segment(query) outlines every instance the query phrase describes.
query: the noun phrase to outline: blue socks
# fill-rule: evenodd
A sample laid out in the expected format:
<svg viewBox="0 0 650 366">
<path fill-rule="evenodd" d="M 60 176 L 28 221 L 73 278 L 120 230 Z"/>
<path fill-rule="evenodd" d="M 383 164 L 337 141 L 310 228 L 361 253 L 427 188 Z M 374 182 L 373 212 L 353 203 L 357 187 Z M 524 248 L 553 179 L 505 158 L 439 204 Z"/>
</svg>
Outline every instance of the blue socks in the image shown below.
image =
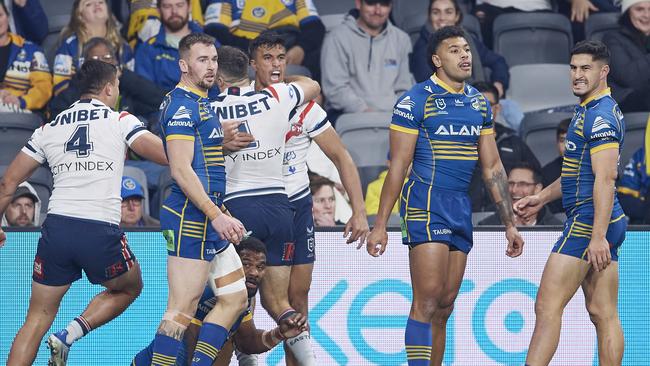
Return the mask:
<svg viewBox="0 0 650 366">
<path fill-rule="evenodd" d="M 228 331 L 223 327 L 217 324 L 211 323 L 203 323 L 199 335 L 195 349 L 194 355 L 191 366 L 211 366 L 214 360 L 225 343 L 228 336 Z"/>
<path fill-rule="evenodd" d="M 428 323 L 424 323 L 414 320 L 409 317 L 407 323 L 405 334 L 405 345 L 407 356 L 408 366 L 429 366 L 431 355 L 432 342 L 431 325 Z"/>
<path fill-rule="evenodd" d="M 175 364 L 177 355 L 181 341 L 175 339 L 171 337 L 157 333 L 154 339 L 153 344 L 151 360 L 151 366 L 172 366 Z M 141 354 L 139 353 L 136 359 Z"/>
</svg>

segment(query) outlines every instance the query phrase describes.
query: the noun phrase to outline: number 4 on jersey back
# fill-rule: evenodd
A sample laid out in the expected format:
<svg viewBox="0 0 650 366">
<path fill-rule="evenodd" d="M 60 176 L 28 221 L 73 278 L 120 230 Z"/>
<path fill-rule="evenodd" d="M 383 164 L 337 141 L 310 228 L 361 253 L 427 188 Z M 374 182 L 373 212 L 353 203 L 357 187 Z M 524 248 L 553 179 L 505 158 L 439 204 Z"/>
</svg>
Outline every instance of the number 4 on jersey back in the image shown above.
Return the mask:
<svg viewBox="0 0 650 366">
<path fill-rule="evenodd" d="M 93 149 L 93 143 L 89 141 L 89 125 L 79 125 L 65 145 L 65 152 L 68 152 L 75 151 L 78 158 L 84 158 L 88 157 Z"/>
</svg>

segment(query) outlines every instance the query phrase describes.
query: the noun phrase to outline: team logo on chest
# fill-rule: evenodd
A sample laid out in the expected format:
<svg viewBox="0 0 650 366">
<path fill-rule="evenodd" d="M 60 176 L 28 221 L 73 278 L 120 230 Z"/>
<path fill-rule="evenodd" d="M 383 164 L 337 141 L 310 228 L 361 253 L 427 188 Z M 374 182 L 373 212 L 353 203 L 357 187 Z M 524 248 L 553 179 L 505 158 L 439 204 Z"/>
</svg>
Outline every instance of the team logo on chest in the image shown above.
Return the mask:
<svg viewBox="0 0 650 366">
<path fill-rule="evenodd" d="M 444 99 L 435 99 L 435 104 L 438 109 L 444 110 L 446 108 L 446 104 Z"/>
<path fill-rule="evenodd" d="M 477 112 L 480 108 L 480 102 L 478 98 L 477 97 L 473 97 L 471 101 L 471 105 L 472 109 L 476 110 Z"/>
</svg>

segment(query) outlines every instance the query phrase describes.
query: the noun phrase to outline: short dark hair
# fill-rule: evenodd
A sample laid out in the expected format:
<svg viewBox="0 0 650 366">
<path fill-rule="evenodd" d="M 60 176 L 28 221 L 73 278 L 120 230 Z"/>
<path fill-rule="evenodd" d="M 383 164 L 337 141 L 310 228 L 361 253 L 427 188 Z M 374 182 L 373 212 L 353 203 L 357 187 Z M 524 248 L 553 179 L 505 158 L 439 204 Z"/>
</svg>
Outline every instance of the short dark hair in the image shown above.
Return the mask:
<svg viewBox="0 0 650 366">
<path fill-rule="evenodd" d="M 239 244 L 235 246 L 236 251 L 240 256 L 242 251 L 246 250 L 258 253 L 263 253 L 266 257 L 267 251 L 265 245 L 262 241 L 254 237 L 249 237 L 249 238 L 242 240 Z"/>
<path fill-rule="evenodd" d="M 541 184 L 542 182 L 542 175 L 539 169 L 534 165 L 526 161 L 520 161 L 513 165 L 510 170 L 510 171 L 509 175 L 514 169 L 518 169 L 527 170 L 531 171 L 533 176 L 533 180 L 535 184 Z"/>
<path fill-rule="evenodd" d="M 372 5 L 379 3 L 386 6 L 392 4 L 392 0 L 361 0 L 362 2 L 367 4 Z"/>
<path fill-rule="evenodd" d="M 434 32 L 429 39 L 427 49 L 427 53 L 429 57 L 429 61 L 432 65 L 431 57 L 436 53 L 437 49 L 442 42 L 447 39 L 452 38 L 461 37 L 466 39 L 465 33 L 461 27 L 457 26 L 445 26 Z"/>
<path fill-rule="evenodd" d="M 472 85 L 473 87 L 483 94 L 485 93 L 489 93 L 494 95 L 496 103 L 498 104 L 499 102 L 499 93 L 496 87 L 492 84 L 484 81 L 480 81 L 473 84 Z"/>
<path fill-rule="evenodd" d="M 558 125 L 556 129 L 556 140 L 559 139 L 560 135 L 562 134 L 566 134 L 568 131 L 569 124 L 570 124 L 572 119 L 570 118 L 566 118 L 561 121 Z"/>
<path fill-rule="evenodd" d="M 464 14 L 458 2 L 458 0 L 448 0 L 451 1 L 453 6 L 454 6 L 456 12 L 459 16 L 459 18 L 457 24 L 462 24 L 463 18 L 464 18 Z M 427 17 L 430 15 L 432 7 L 435 2 L 441 0 L 430 0 L 429 3 Z"/>
<path fill-rule="evenodd" d="M 117 53 L 111 42 L 106 39 L 102 37 L 93 37 L 84 44 L 82 53 L 82 57 L 84 60 L 88 59 L 88 55 L 90 51 L 97 47 L 101 45 L 106 47 L 114 58 L 117 58 Z M 119 64 L 119 59 L 118 62 Z"/>
<path fill-rule="evenodd" d="M 81 95 L 88 94 L 95 95 L 99 95 L 104 87 L 109 83 L 113 83 L 117 76 L 118 69 L 114 65 L 98 60 L 93 60 L 91 59 L 84 62 L 76 75 L 78 82 L 79 90 Z"/>
<path fill-rule="evenodd" d="M 314 173 L 310 173 L 309 175 L 310 183 L 310 190 L 312 194 L 313 194 L 319 190 L 324 186 L 329 186 L 334 187 L 335 183 L 329 179 L 327 178 Z"/>
<path fill-rule="evenodd" d="M 270 48 L 277 46 L 281 46 L 286 49 L 285 41 L 283 37 L 277 32 L 272 30 L 268 30 L 261 33 L 250 43 L 249 48 L 249 56 L 252 60 L 255 56 L 255 51 L 261 47 Z"/>
<path fill-rule="evenodd" d="M 577 43 L 573 48 L 571 52 L 571 56 L 579 54 L 587 54 L 591 55 L 594 61 L 602 61 L 607 64 L 609 64 L 610 56 L 610 52 L 607 46 L 603 43 L 599 41 L 585 40 Z"/>
<path fill-rule="evenodd" d="M 231 46 L 222 46 L 217 50 L 219 59 L 219 64 L 218 73 L 231 80 L 240 80 L 246 78 L 248 75 L 248 71 L 249 57 L 241 50 Z"/>
<path fill-rule="evenodd" d="M 213 37 L 204 33 L 190 33 L 182 38 L 180 41 L 178 50 L 181 58 L 184 58 L 194 44 L 215 45 L 216 39 Z"/>
</svg>

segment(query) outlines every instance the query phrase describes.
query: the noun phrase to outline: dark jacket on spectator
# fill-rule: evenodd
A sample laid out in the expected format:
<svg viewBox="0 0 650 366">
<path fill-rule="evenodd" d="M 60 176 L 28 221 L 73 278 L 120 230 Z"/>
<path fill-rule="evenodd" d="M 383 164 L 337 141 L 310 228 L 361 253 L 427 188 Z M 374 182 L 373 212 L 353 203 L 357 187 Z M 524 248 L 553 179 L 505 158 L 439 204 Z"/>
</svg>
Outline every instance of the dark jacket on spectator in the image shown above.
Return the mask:
<svg viewBox="0 0 650 366">
<path fill-rule="evenodd" d="M 542 169 L 542 183 L 545 188 L 556 180 L 561 176 L 561 172 L 563 160 L 563 157 L 560 156 L 547 164 Z M 561 199 L 557 199 L 547 204 L 547 206 L 551 211 L 553 213 L 557 213 L 564 212 Z"/>
<path fill-rule="evenodd" d="M 48 18 L 38 0 L 28 0 L 23 8 L 12 3 L 11 11 L 15 26 L 14 32 L 22 36 L 26 39 L 40 45 L 48 34 Z"/>
<path fill-rule="evenodd" d="M 516 135 L 515 131 L 498 123 L 494 123 L 497 146 L 501 160 L 507 173 L 509 173 L 513 166 L 521 162 L 527 162 L 539 170 L 540 166 L 539 162 L 534 154 L 522 139 Z M 492 211 L 493 205 L 490 194 L 486 189 L 482 180 L 480 162 L 476 167 L 470 185 L 469 193 L 472 201 L 472 212 L 487 211 Z"/>
<path fill-rule="evenodd" d="M 147 118 L 152 114 L 158 111 L 160 105 L 166 93 L 155 84 L 132 71 L 123 68 L 120 80 L 120 92 L 119 111 L 128 111 L 134 115 Z M 52 99 L 49 104 L 50 116 L 54 117 L 67 108 L 73 103 L 79 99 L 80 93 L 77 84 L 77 80 L 74 75 L 71 81 L 69 87 Z"/>
<path fill-rule="evenodd" d="M 467 38 L 472 54 L 472 78 L 470 83 L 477 81 L 501 82 L 507 90 L 509 83 L 509 69 L 504 57 L 488 49 L 480 40 L 469 34 Z M 418 83 L 424 81 L 434 73 L 427 54 L 428 44 L 429 39 L 432 33 L 432 27 L 428 21 L 421 29 L 419 38 L 413 48 L 411 63 L 411 70 L 415 78 Z M 491 71 L 490 80 L 487 80 L 483 67 L 488 67 Z"/>
<path fill-rule="evenodd" d="M 562 225 L 563 223 L 562 221 L 555 217 L 553 215 L 546 205 L 539 212 L 535 226 L 544 225 Z M 478 225 L 502 225 L 499 215 L 495 213 L 495 214 L 489 216 L 479 222 Z"/>
<path fill-rule="evenodd" d="M 603 37 L 603 42 L 608 46 L 611 55 L 610 60 L 610 71 L 608 79 L 609 84 L 612 90 L 612 95 L 619 104 L 623 103 L 626 97 L 636 89 L 642 89 L 650 84 L 650 37 L 641 36 L 638 31 L 630 29 L 626 27 L 622 27 L 618 30 L 609 32 Z"/>
</svg>

